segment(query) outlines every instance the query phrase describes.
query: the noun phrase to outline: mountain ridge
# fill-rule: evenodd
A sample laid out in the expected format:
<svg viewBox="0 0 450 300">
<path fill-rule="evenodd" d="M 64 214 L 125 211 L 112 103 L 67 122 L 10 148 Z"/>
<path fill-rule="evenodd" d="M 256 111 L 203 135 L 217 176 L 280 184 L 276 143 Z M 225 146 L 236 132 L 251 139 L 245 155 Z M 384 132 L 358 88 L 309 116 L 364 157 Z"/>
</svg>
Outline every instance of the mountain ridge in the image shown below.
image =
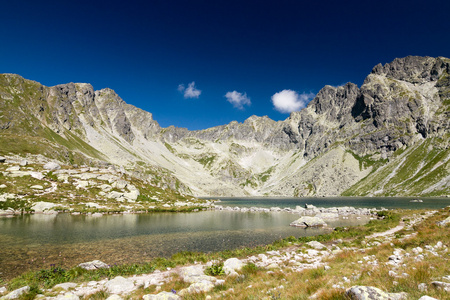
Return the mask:
<svg viewBox="0 0 450 300">
<path fill-rule="evenodd" d="M 48 87 L 16 75 L 0 74 L 0 90 L 1 102 L 0 131 L 1 135 L 16 134 L 39 136 L 47 140 L 55 134 L 67 140 L 76 140 L 79 146 L 66 151 L 66 156 L 75 151 L 79 155 L 133 169 L 162 168 L 179 180 L 185 188 L 197 196 L 243 196 L 256 195 L 302 196 L 375 195 L 413 195 L 398 184 L 389 190 L 369 189 L 363 179 L 375 176 L 379 169 L 395 162 L 402 153 L 427 143 L 442 156 L 437 168 L 442 171 L 425 189 L 428 195 L 449 195 L 448 144 L 449 137 L 450 59 L 409 56 L 384 65 L 376 65 L 360 87 L 352 83 L 337 87 L 325 85 L 304 110 L 292 113 L 284 121 L 274 121 L 267 117 L 251 116 L 241 123 L 235 121 L 208 129 L 191 131 L 173 126 L 162 128 L 150 113 L 126 103 L 111 89 L 94 90 L 91 84 L 71 83 Z M 439 182 L 444 182 L 434 189 L 428 189 Z M 417 167 L 424 166 L 431 162 L 422 162 Z M 419 174 L 421 170 L 415 170 L 411 175 Z M 364 190 L 357 187 L 364 184 Z"/>
</svg>

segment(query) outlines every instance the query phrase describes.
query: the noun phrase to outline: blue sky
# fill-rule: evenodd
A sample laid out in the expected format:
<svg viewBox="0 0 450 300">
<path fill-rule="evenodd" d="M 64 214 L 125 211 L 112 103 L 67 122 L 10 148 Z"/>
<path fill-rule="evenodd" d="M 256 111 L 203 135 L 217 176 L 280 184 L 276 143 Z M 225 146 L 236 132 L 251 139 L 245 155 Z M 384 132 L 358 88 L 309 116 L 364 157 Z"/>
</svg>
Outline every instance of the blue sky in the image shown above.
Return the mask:
<svg viewBox="0 0 450 300">
<path fill-rule="evenodd" d="M 71 82 L 90 82 L 96 90 L 108 87 L 114 90 L 128 103 L 150 112 L 163 128 L 172 125 L 193 130 L 226 124 L 234 120 L 241 122 L 252 115 L 266 115 L 275 120 L 285 120 L 289 115 L 289 111 L 301 109 L 324 85 L 340 85 L 350 81 L 360 86 L 375 64 L 391 62 L 394 58 L 410 55 L 437 56 L 450 56 L 450 1 L 282 1 L 221 1 L 217 0 L 195 1 L 164 0 L 160 1 L 44 1 L 0 1 L 0 73 L 15 73 L 48 86 Z"/>
</svg>

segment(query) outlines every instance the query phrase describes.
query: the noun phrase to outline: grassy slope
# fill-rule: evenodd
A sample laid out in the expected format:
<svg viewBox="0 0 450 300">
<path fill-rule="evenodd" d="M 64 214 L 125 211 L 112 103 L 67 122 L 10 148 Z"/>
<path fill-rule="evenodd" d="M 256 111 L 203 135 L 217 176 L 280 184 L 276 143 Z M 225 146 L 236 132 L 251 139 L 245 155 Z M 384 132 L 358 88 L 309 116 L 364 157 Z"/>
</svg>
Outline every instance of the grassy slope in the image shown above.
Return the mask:
<svg viewBox="0 0 450 300">
<path fill-rule="evenodd" d="M 434 191 L 424 192 L 427 188 L 444 179 L 450 175 L 450 164 L 449 159 L 450 153 L 450 149 L 444 146 L 436 139 L 428 139 L 423 142 L 398 153 L 392 160 L 382 167 L 379 168 L 343 193 L 344 196 L 364 196 L 372 194 L 376 191 L 381 191 L 375 195 L 398 196 L 444 196 L 450 194 L 450 186 L 437 187 Z"/>
</svg>

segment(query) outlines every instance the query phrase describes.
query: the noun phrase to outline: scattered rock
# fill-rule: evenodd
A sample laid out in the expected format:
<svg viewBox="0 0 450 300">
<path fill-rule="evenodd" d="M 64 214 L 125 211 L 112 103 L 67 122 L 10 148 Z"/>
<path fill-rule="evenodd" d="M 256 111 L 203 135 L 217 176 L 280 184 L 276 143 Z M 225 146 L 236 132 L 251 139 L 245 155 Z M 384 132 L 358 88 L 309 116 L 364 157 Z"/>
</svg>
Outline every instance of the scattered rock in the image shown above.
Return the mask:
<svg viewBox="0 0 450 300">
<path fill-rule="evenodd" d="M 427 284 L 425 283 L 422 283 L 418 284 L 418 290 L 422 292 L 428 291 L 427 290 Z"/>
<path fill-rule="evenodd" d="M 6 158 L 2 156 L 0 156 L 0 163 L 5 163 L 6 162 Z"/>
<path fill-rule="evenodd" d="M 148 295 L 144 295 L 143 298 L 145 300 L 176 300 L 180 299 L 180 296 L 170 292 L 161 292 L 158 294 L 154 295 L 150 294 Z"/>
<path fill-rule="evenodd" d="M 226 274 L 228 275 L 236 273 L 236 271 L 240 270 L 244 265 L 244 263 L 240 260 L 236 258 L 229 258 L 231 259 L 227 259 L 224 263 L 223 269 L 225 273 Z"/>
<path fill-rule="evenodd" d="M 439 300 L 437 299 L 426 295 L 424 297 L 423 295 L 420 299 L 419 297 L 419 300 Z"/>
<path fill-rule="evenodd" d="M 432 284 L 432 285 L 437 288 L 441 288 L 448 292 L 450 292 L 450 283 L 438 281 L 434 281 L 430 283 Z"/>
<path fill-rule="evenodd" d="M 42 190 L 45 188 L 41 185 L 34 185 L 29 187 L 32 189 L 41 190 Z"/>
<path fill-rule="evenodd" d="M 106 290 L 110 293 L 115 294 L 124 294 L 129 293 L 136 289 L 136 286 L 135 286 L 133 281 L 129 279 L 125 278 L 121 276 L 118 276 L 113 279 L 107 282 L 105 285 Z"/>
<path fill-rule="evenodd" d="M 114 294 L 105 299 L 108 300 L 123 300 L 123 298 L 118 295 Z"/>
<path fill-rule="evenodd" d="M 72 288 L 74 288 L 78 285 L 76 284 L 77 283 L 68 282 L 64 283 L 58 284 L 53 287 L 53 289 L 62 288 L 60 289 L 68 290 Z"/>
<path fill-rule="evenodd" d="M 327 226 L 323 219 L 315 217 L 305 216 L 304 216 L 291 223 L 290 222 L 290 226 L 301 227 L 314 227 Z"/>
<path fill-rule="evenodd" d="M 8 187 L 4 184 L 1 184 L 0 186 L 0 190 L 1 189 Z"/>
<path fill-rule="evenodd" d="M 315 217 L 320 218 L 324 220 L 325 219 L 337 219 L 339 218 L 339 214 L 337 213 L 318 213 L 320 214 L 316 214 Z"/>
<path fill-rule="evenodd" d="M 353 300 L 396 300 L 407 299 L 405 293 L 387 293 L 375 287 L 367 286 L 354 286 L 346 291 L 346 295 Z"/>
<path fill-rule="evenodd" d="M 205 281 L 196 282 L 192 284 L 187 288 L 180 291 L 179 293 L 182 297 L 183 296 L 187 294 L 195 293 L 208 292 L 213 289 L 215 285 L 210 281 L 204 280 Z"/>
<path fill-rule="evenodd" d="M 81 262 L 78 266 L 84 269 L 89 270 L 94 270 L 104 268 L 109 268 L 109 266 L 105 263 L 101 261 L 97 260 L 94 260 L 94 261 L 82 263 Z"/>
<path fill-rule="evenodd" d="M 43 167 L 44 169 L 52 171 L 61 169 L 61 167 L 58 163 L 54 162 L 50 162 L 46 163 Z"/>
<path fill-rule="evenodd" d="M 326 248 L 326 246 L 319 242 L 315 241 L 312 241 L 305 244 L 313 248 L 314 249 L 318 250 L 322 250 L 322 249 Z"/>
<path fill-rule="evenodd" d="M 204 281 L 216 281 L 216 277 L 209 276 L 204 274 L 203 267 L 200 265 L 193 265 L 195 266 L 190 266 L 181 268 L 180 273 L 179 271 L 180 276 L 185 282 L 192 283 Z"/>
<path fill-rule="evenodd" d="M 58 295 L 56 298 L 56 300 L 79 300 L 79 296 L 76 295 L 70 292 L 68 292 L 63 295 Z"/>
<path fill-rule="evenodd" d="M 440 226 L 445 226 L 450 223 L 450 217 L 448 217 L 442 221 L 438 222 L 437 224 Z"/>
<path fill-rule="evenodd" d="M 47 210 L 49 210 L 56 206 L 56 204 L 54 203 L 40 201 L 35 203 L 31 206 L 31 209 L 35 211 L 35 213 L 41 213 Z"/>
<path fill-rule="evenodd" d="M 5 296 L 1 297 L 0 300 L 18 299 L 22 295 L 27 293 L 30 291 L 30 287 L 28 286 L 26 286 L 15 290 L 11 292 Z"/>
</svg>

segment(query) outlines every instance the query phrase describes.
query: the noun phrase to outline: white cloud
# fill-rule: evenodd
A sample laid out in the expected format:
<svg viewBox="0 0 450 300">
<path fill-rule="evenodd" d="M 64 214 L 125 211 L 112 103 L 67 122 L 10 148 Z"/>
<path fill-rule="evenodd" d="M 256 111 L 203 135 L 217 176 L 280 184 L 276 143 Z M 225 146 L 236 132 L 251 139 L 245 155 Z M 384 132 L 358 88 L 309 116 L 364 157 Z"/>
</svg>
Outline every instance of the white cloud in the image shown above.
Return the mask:
<svg viewBox="0 0 450 300">
<path fill-rule="evenodd" d="M 244 105 L 251 105 L 251 103 L 250 98 L 248 98 L 246 93 L 243 94 L 236 91 L 232 91 L 234 92 L 227 92 L 225 96 L 227 99 L 227 101 L 231 103 L 234 107 L 239 109 L 242 110 L 244 109 Z"/>
<path fill-rule="evenodd" d="M 184 98 L 199 98 L 200 94 L 201 94 L 201 90 L 200 90 L 195 87 L 195 83 L 194 81 L 190 83 L 189 82 L 187 89 L 184 84 L 179 84 L 177 90 L 178 88 L 178 91 L 184 94 Z"/>
<path fill-rule="evenodd" d="M 307 103 L 314 97 L 314 93 L 305 93 L 299 94 L 295 91 L 289 90 L 284 90 L 274 94 L 271 98 L 274 106 L 276 110 L 282 113 L 290 113 L 294 111 L 298 111 L 306 106 Z"/>
</svg>

